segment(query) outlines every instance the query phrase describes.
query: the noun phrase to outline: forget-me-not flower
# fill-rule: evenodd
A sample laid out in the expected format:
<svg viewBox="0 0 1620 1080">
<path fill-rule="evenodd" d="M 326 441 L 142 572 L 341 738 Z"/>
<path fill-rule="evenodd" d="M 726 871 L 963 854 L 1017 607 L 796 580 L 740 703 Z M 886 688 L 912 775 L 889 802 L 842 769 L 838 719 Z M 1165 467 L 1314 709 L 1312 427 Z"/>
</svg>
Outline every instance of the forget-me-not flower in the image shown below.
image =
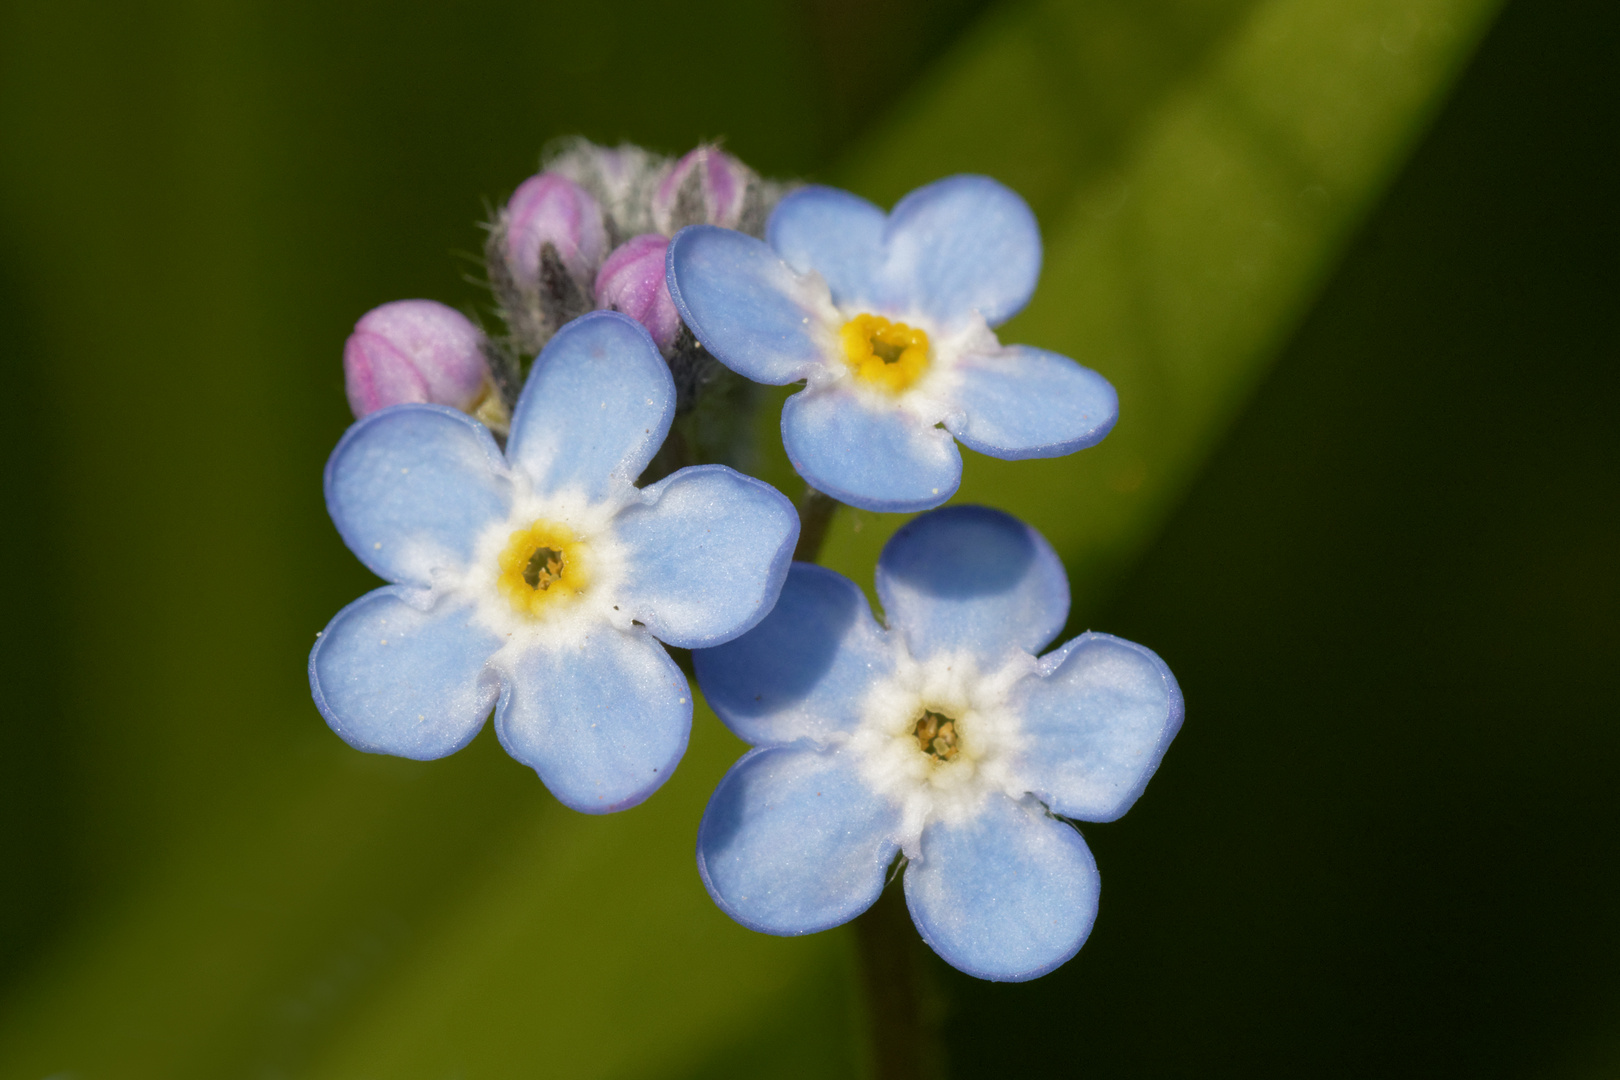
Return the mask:
<svg viewBox="0 0 1620 1080">
<path fill-rule="evenodd" d="M 980 978 L 1015 982 L 1045 974 L 1074 955 L 1090 932 L 1100 883 L 1094 860 L 1077 830 L 1057 817 L 1100 822 L 1120 817 L 1139 796 L 1182 722 L 1183 702 L 1174 677 L 1153 651 L 1113 636 L 1087 632 L 1045 656 L 1036 656 L 1066 622 L 1069 588 L 1059 559 L 1038 532 L 999 511 L 965 505 L 920 516 L 897 532 L 882 552 L 875 581 L 889 626 L 877 624 L 859 587 L 828 569 L 795 562 L 775 608 L 757 627 L 728 644 L 694 653 L 698 679 L 708 701 L 733 732 L 756 746 L 721 780 L 701 823 L 698 842 L 699 871 L 714 900 L 734 919 L 755 930 L 786 936 L 814 932 L 849 921 L 876 901 L 897 851 L 906 854 L 903 891 L 922 937 L 951 965 Z"/>
<path fill-rule="evenodd" d="M 958 175 L 920 188 L 902 199 L 890 214 L 851 194 L 827 187 L 805 187 L 786 196 L 770 215 L 765 242 L 712 226 L 694 225 L 677 234 L 666 256 L 669 288 L 682 318 L 701 343 L 722 363 L 756 382 L 780 385 L 805 380 L 807 389 L 789 398 L 782 412 L 782 435 L 790 460 L 811 486 L 853 506 L 880 511 L 914 511 L 942 505 L 959 486 L 962 462 L 954 440 L 990 456 L 1012 459 L 1058 456 L 1092 445 L 1105 436 L 1117 417 L 1117 396 L 1107 380 L 1065 357 L 1028 346 L 1003 346 L 991 330 L 1027 304 L 1039 274 L 1042 246 L 1033 213 L 1018 195 L 990 178 Z"/>
<path fill-rule="evenodd" d="M 352 426 L 333 453 L 324 475 L 328 508 L 345 542 L 369 568 L 390 582 L 340 611 L 318 639 L 309 662 L 314 702 L 338 735 L 360 749 L 428 760 L 454 752 L 473 738 L 493 706 L 497 735 L 510 754 L 533 768 L 561 802 L 588 813 L 621 809 L 643 800 L 667 779 L 686 747 L 693 709 L 687 681 L 657 639 L 686 648 L 718 645 L 754 626 L 772 606 L 784 581 L 799 526 L 791 504 L 770 486 L 720 465 L 685 468 L 642 490 L 633 483 L 666 437 L 676 393 L 667 365 L 643 327 L 624 315 L 606 312 L 582 316 L 559 331 L 540 354 L 517 404 L 504 456 L 485 427 L 460 412 L 434 405 L 399 405 L 371 414 Z"/>
</svg>

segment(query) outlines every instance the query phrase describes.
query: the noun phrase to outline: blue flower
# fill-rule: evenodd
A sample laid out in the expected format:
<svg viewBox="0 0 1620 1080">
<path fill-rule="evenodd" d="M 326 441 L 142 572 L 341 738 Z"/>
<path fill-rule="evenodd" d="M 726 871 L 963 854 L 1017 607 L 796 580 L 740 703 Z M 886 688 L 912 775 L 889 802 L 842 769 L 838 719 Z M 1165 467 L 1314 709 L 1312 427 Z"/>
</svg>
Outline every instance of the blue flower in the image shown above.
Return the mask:
<svg viewBox="0 0 1620 1080">
<path fill-rule="evenodd" d="M 604 812 L 635 805 L 667 779 L 686 747 L 693 711 L 686 679 L 655 638 L 684 648 L 718 645 L 751 628 L 771 609 L 786 576 L 799 525 L 791 504 L 771 487 L 723 466 L 688 467 L 642 490 L 632 483 L 660 446 L 672 421 L 675 393 L 669 370 L 643 327 L 621 314 L 586 314 L 559 331 L 540 354 L 516 407 L 504 457 L 485 427 L 457 411 L 433 405 L 400 405 L 373 413 L 351 427 L 333 453 L 324 475 L 327 506 L 345 542 L 372 571 L 394 583 L 367 594 L 341 611 L 316 641 L 309 666 L 313 698 L 333 730 L 356 748 L 426 760 L 449 754 L 471 741 L 493 706 L 497 734 L 510 755 L 532 767 L 558 799 L 579 811 Z"/>
<path fill-rule="evenodd" d="M 667 281 L 679 312 L 696 337 L 720 362 L 754 381 L 778 385 L 806 380 L 806 390 L 789 398 L 782 412 L 782 435 L 790 460 L 810 485 L 851 505 L 878 511 L 910 512 L 944 504 L 960 483 L 961 459 L 952 437 L 975 451 L 1005 459 L 1059 456 L 1095 444 L 1107 434 L 1117 417 L 1117 396 L 1106 379 L 1060 355 L 1026 346 L 1002 346 L 991 329 L 1022 309 L 1035 289 L 1042 248 L 1033 213 L 1018 195 L 986 177 L 957 175 L 906 195 L 889 215 L 855 195 L 825 187 L 805 187 L 784 198 L 769 218 L 766 243 L 713 226 L 695 225 L 679 232 L 667 252 Z"/>
<path fill-rule="evenodd" d="M 719 906 L 746 927 L 783 936 L 811 933 L 849 921 L 876 901 L 897 851 L 905 853 L 904 893 L 922 937 L 950 964 L 978 978 L 1016 982 L 1045 974 L 1074 955 L 1090 932 L 1100 883 L 1094 861 L 1078 831 L 1057 817 L 1100 822 L 1119 818 L 1140 795 L 1183 720 L 1182 694 L 1166 665 L 1149 649 L 1106 634 L 1085 633 L 1045 656 L 1035 655 L 1060 631 L 1068 612 L 1068 587 L 1061 564 L 1039 533 L 997 510 L 962 505 L 919 517 L 898 531 L 882 552 L 875 579 L 889 628 L 875 621 L 860 590 L 844 576 L 795 562 L 776 607 L 756 628 L 731 643 L 694 653 L 697 676 L 708 701 L 731 729 L 756 747 L 736 763 L 714 793 L 700 826 L 697 855 L 703 881 Z"/>
</svg>

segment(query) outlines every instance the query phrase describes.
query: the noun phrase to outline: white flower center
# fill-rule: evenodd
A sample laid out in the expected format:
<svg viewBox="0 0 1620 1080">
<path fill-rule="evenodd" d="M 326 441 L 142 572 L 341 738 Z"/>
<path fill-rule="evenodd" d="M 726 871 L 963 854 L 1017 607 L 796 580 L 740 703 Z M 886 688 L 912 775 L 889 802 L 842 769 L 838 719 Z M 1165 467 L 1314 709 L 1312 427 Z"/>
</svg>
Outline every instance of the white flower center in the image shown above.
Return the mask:
<svg viewBox="0 0 1620 1080">
<path fill-rule="evenodd" d="M 849 740 L 867 784 L 902 808 L 900 841 L 908 857 L 918 858 L 922 829 L 935 820 L 961 821 L 974 815 L 988 796 L 999 791 L 1019 798 L 1024 790 L 1011 766 L 1023 741 L 1020 720 L 1006 705 L 1012 685 L 1035 670 L 1034 659 L 1020 654 L 995 671 L 980 673 L 974 656 L 948 653 L 920 662 L 903 655 L 893 675 L 871 686 L 862 705 L 862 722 Z"/>
</svg>

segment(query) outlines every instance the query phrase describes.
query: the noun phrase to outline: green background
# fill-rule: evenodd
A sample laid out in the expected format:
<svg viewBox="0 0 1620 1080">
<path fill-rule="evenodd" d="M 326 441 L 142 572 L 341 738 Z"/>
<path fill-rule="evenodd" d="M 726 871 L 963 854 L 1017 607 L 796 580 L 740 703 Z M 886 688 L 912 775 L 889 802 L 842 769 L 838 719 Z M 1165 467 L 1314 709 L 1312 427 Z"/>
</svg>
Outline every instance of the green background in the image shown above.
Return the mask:
<svg viewBox="0 0 1620 1080">
<path fill-rule="evenodd" d="M 338 353 L 355 317 L 390 298 L 427 296 L 479 311 L 477 221 L 532 170 L 545 140 L 572 132 L 675 152 L 714 136 L 764 173 L 839 182 L 882 202 L 954 170 L 990 172 L 1030 198 L 1048 243 L 1041 291 L 1002 337 L 1066 351 L 1117 383 L 1123 419 L 1102 447 L 1053 463 L 967 462 L 962 499 L 999 504 L 1040 526 L 1064 554 L 1076 591 L 1070 634 L 1092 626 L 1148 643 L 1177 671 L 1189 720 L 1143 800 L 1120 823 L 1085 828 L 1105 881 L 1094 938 L 1057 974 L 1020 987 L 976 983 L 938 964 L 953 1075 L 1602 1076 L 1620 1074 L 1620 538 L 1616 102 L 1620 29 L 1613 5 L 1586 0 L 1152 0 L 618 4 L 13 3 L 0 8 L 0 338 L 11 394 L 3 441 L 5 711 L 0 748 L 0 1077 L 842 1076 L 858 1074 L 861 1013 L 843 931 L 784 941 L 748 933 L 717 913 L 699 885 L 690 853 L 703 800 L 741 746 L 701 709 L 682 770 L 643 808 L 602 820 L 569 814 L 485 735 L 452 759 L 424 764 L 360 755 L 332 737 L 309 702 L 303 664 L 316 629 L 371 582 L 325 520 L 318 470 L 347 422 Z M 835 524 L 828 560 L 863 583 L 896 517 L 849 513 Z M 777 444 L 763 438 L 761 472 L 790 489 Z"/>
</svg>

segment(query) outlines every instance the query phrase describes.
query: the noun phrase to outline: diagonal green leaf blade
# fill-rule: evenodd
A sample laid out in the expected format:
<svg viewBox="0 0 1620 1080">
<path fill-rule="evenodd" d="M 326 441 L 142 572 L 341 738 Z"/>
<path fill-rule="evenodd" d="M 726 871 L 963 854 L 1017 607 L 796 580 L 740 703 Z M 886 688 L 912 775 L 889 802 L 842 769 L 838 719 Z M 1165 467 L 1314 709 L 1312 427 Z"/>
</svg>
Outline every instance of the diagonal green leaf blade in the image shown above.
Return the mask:
<svg viewBox="0 0 1620 1080">
<path fill-rule="evenodd" d="M 1493 0 L 1271 0 L 1263 3 L 1028 5 L 992 26 L 977 51 L 960 57 L 961 81 L 944 81 L 891 130 L 876 135 L 845 177 L 860 192 L 886 201 L 946 171 L 985 171 L 1029 192 L 1042 217 L 1046 246 L 1044 274 L 1031 307 L 1001 330 L 1001 338 L 1061 351 L 1111 378 L 1120 393 L 1122 419 L 1100 447 L 1054 461 L 1002 462 L 968 453 L 958 502 L 986 502 L 1018 512 L 1051 538 L 1069 565 L 1076 617 L 1082 620 L 1156 531 L 1294 326 L 1345 244 L 1424 128 L 1498 6 Z M 865 584 L 879 548 L 903 518 L 848 512 L 832 531 L 825 561 Z M 1051 168 L 1073 179 L 1066 190 Z"/>
</svg>

